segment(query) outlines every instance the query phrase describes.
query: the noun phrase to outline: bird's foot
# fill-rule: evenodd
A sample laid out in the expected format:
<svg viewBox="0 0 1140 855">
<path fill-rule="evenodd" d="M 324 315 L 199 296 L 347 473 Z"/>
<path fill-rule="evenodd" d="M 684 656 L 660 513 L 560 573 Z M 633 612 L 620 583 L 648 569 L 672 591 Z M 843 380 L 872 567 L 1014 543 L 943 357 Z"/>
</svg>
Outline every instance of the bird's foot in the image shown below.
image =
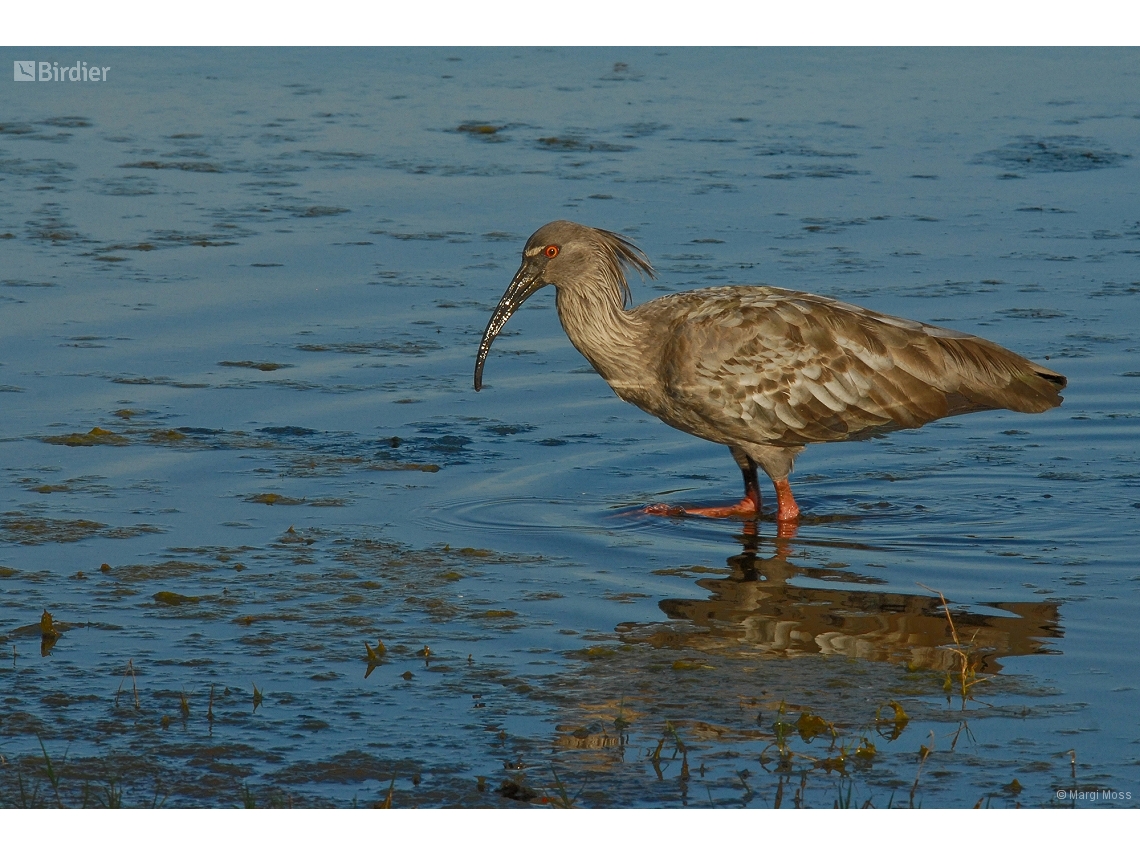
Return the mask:
<svg viewBox="0 0 1140 855">
<path fill-rule="evenodd" d="M 718 519 L 718 518 L 739 517 L 754 518 L 759 515 L 759 511 L 754 504 L 743 501 L 732 506 L 700 507 L 684 508 L 683 512 L 687 515 Z"/>
<path fill-rule="evenodd" d="M 708 518 L 742 517 L 748 520 L 758 520 L 760 516 L 756 502 L 746 496 L 742 501 L 733 506 L 713 507 L 687 507 L 662 503 L 646 506 L 641 512 L 650 515 L 673 517 L 698 516 Z M 790 540 L 796 536 L 800 520 L 799 508 L 793 502 L 794 514 L 786 517 L 777 512 L 777 539 Z M 786 506 L 781 506 L 780 510 L 787 510 Z M 751 534 L 755 535 L 754 529 Z"/>
<path fill-rule="evenodd" d="M 651 515 L 680 517 L 686 514 L 686 509 L 678 505 L 671 505 L 662 503 L 658 503 L 647 506 L 643 509 L 643 513 Z"/>
<path fill-rule="evenodd" d="M 685 507 L 676 505 L 658 504 L 647 506 L 643 511 L 648 514 L 666 516 L 699 516 L 709 518 L 724 518 L 736 516 L 754 518 L 759 515 L 759 503 L 751 496 L 745 496 L 741 501 L 732 506 L 700 507 Z"/>
</svg>

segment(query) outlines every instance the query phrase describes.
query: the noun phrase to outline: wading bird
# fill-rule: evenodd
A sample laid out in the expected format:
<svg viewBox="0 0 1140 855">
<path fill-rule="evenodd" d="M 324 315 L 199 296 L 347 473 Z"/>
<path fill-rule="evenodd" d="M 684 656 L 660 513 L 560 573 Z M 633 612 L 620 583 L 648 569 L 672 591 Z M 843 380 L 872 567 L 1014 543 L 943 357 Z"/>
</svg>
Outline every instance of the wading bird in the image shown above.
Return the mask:
<svg viewBox="0 0 1140 855">
<path fill-rule="evenodd" d="M 758 468 L 768 474 L 776 489 L 778 521 L 791 523 L 801 515 L 788 481 L 795 457 L 810 443 L 860 439 L 954 415 L 992 409 L 1035 413 L 1059 406 L 1066 377 L 979 337 L 891 316 L 811 294 L 765 286 L 714 287 L 664 296 L 632 308 L 625 269 L 655 275 L 648 258 L 623 235 L 566 221 L 556 221 L 539 228 L 526 243 L 521 266 L 494 311 L 479 346 L 474 375 L 475 390 L 481 389 L 484 364 L 493 340 L 524 301 L 543 286 L 554 285 L 559 319 L 571 342 L 620 397 L 681 431 L 727 446 L 743 475 L 746 495 L 735 506 L 694 508 L 651 505 L 647 513 L 758 517 L 761 509 Z"/>
</svg>

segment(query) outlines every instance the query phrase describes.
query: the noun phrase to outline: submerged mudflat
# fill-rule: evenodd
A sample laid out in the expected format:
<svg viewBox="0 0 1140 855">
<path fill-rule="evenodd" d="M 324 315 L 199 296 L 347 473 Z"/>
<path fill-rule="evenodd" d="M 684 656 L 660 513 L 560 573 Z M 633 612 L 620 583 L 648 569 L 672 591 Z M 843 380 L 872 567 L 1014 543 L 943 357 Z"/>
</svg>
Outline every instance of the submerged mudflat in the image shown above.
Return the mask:
<svg viewBox="0 0 1140 855">
<path fill-rule="evenodd" d="M 99 50 L 85 60 L 113 70 L 98 87 L 14 85 L 0 119 L 0 786 L 2 806 L 412 806 L 1091 807 L 1137 803 L 1138 586 L 1134 546 L 1140 500 L 1138 128 L 1135 51 L 923 51 L 479 50 L 348 51 Z M 974 414 L 872 441 L 809 447 L 792 478 L 806 518 L 793 537 L 778 538 L 775 523 L 645 517 L 644 503 L 734 500 L 740 475 L 725 450 L 673 431 L 618 400 L 564 338 L 549 294 L 535 295 L 496 341 L 479 395 L 470 388 L 476 345 L 531 230 L 559 217 L 628 233 L 653 259 L 661 278 L 633 284 L 635 300 L 706 285 L 761 283 L 798 288 L 988 337 L 1068 375 L 1065 405 L 1044 415 Z"/>
</svg>

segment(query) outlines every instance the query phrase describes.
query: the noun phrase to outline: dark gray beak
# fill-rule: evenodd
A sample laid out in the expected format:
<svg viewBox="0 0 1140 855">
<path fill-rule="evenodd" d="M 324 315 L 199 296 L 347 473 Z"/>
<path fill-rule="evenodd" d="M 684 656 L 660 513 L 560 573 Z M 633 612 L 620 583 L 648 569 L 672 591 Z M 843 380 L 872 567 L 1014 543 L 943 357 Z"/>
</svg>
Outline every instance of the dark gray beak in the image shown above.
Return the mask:
<svg viewBox="0 0 1140 855">
<path fill-rule="evenodd" d="M 528 262 L 524 262 L 517 272 L 495 309 L 483 335 L 478 351 L 474 375 L 474 387 L 477 392 L 482 388 L 482 379 L 484 364 L 492 343 L 513 313 L 521 306 L 523 302 L 544 285 L 540 276 L 542 269 Z"/>
</svg>

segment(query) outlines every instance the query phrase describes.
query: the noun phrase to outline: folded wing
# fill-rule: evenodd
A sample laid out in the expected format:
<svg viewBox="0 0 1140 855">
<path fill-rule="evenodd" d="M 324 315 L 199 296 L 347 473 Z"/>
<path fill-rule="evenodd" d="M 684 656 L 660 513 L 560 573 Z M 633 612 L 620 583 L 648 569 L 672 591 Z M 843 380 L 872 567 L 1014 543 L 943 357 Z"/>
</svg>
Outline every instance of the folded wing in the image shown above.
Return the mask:
<svg viewBox="0 0 1140 855">
<path fill-rule="evenodd" d="M 1066 378 L 995 344 L 971 335 L 889 316 L 810 294 L 765 287 L 730 287 L 705 290 L 699 303 L 682 294 L 654 301 L 674 319 L 670 336 L 663 346 L 661 370 L 666 396 L 700 425 L 699 435 L 716 434 L 718 442 L 737 441 L 797 446 L 812 442 L 846 440 L 919 425 L 943 417 L 987 409 L 1040 412 L 1059 405 Z"/>
</svg>

